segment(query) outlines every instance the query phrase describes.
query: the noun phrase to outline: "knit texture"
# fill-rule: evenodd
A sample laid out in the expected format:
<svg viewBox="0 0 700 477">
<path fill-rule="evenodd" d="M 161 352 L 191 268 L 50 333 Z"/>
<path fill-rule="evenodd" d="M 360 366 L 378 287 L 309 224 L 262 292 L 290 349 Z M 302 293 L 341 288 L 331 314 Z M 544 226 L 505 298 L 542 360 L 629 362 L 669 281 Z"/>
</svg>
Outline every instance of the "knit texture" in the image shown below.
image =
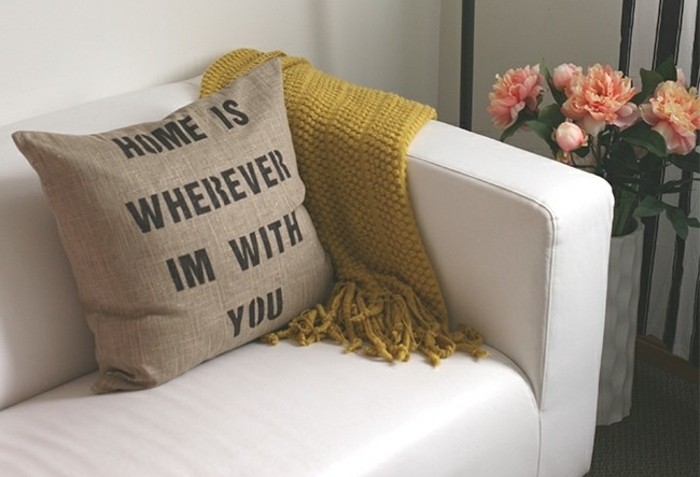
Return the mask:
<svg viewBox="0 0 700 477">
<path fill-rule="evenodd" d="M 471 328 L 449 329 L 446 309 L 435 274 L 424 249 L 409 200 L 406 172 L 406 155 L 411 140 L 427 121 L 435 117 L 434 108 L 395 95 L 351 84 L 320 71 L 303 58 L 287 56 L 279 51 L 265 53 L 249 49 L 231 51 L 211 64 L 202 78 L 200 96 L 211 94 L 271 58 L 279 58 L 283 66 L 285 102 L 300 174 L 307 188 L 305 204 L 312 218 L 320 239 L 333 261 L 337 281 L 328 301 L 302 313 L 281 330 L 266 336 L 266 342 L 275 343 L 282 338 L 293 338 L 304 346 L 327 338 L 342 344 L 350 351 L 363 349 L 366 354 L 388 360 L 408 360 L 412 351 L 419 350 L 435 365 L 461 348 L 474 356 L 484 356 L 481 336 Z"/>
</svg>

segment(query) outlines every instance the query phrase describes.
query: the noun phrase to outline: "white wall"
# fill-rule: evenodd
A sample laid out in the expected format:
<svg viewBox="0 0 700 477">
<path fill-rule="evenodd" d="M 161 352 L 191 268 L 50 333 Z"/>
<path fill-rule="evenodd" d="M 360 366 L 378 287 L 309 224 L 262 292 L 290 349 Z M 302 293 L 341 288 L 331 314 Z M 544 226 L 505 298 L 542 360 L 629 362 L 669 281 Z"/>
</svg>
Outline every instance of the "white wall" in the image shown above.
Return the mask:
<svg viewBox="0 0 700 477">
<path fill-rule="evenodd" d="M 460 117 L 460 91 L 461 69 L 461 42 L 462 0 L 441 0 L 440 32 L 438 93 L 438 114 L 440 120 L 455 125 L 459 125 Z"/>
<path fill-rule="evenodd" d="M 0 17 L 0 124 L 85 101 L 196 75 L 218 56 L 234 48 L 251 47 L 263 50 L 280 49 L 290 54 L 306 56 L 320 69 L 360 84 L 391 91 L 436 106 L 441 120 L 458 125 L 461 23 L 461 0 L 204 0 L 195 3 L 190 0 L 92 0 L 4 0 Z M 585 64 L 597 61 L 617 63 L 621 0 L 589 0 L 583 8 L 578 0 L 479 0 L 476 5 L 474 103 L 473 128 L 477 132 L 494 137 L 498 135 L 485 112 L 487 97 L 495 74 L 512 67 L 540 61 L 544 57 L 551 66 L 569 60 Z M 530 136 L 520 135 L 515 144 L 546 152 L 539 142 Z M 52 82 L 51 89 L 45 86 L 47 76 Z"/>
<path fill-rule="evenodd" d="M 360 84 L 392 91 L 436 106 L 437 97 L 440 2 L 435 0 L 205 0 L 198 2 L 187 0 L 4 0 L 0 17 L 0 124 L 89 100 L 179 79 L 198 74 L 217 56 L 239 47 L 251 47 L 263 50 L 281 49 L 289 54 L 306 56 L 319 68 Z M 46 87 L 46 77 L 51 79 L 51 88 Z"/>
<path fill-rule="evenodd" d="M 569 62 L 585 66 L 596 63 L 609 64 L 616 68 L 618 64 L 622 0 L 589 0 L 585 2 L 578 0 L 485 0 L 476 2 L 475 23 L 474 91 L 473 106 L 473 131 L 492 137 L 499 137 L 501 132 L 491 125 L 486 109 L 488 105 L 488 95 L 497 73 L 502 73 L 511 68 L 539 63 L 544 59 L 549 67 L 553 68 L 562 63 Z M 509 143 L 546 155 L 548 151 L 541 140 L 536 139 L 532 133 L 518 133 Z"/>
</svg>

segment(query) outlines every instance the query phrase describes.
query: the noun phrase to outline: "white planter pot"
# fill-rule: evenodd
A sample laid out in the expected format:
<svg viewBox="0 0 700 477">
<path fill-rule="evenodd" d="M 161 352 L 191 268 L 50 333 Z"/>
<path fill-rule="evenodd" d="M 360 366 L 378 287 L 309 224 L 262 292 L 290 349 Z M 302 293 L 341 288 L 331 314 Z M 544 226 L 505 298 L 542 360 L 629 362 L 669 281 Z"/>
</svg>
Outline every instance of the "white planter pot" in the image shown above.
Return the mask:
<svg viewBox="0 0 700 477">
<path fill-rule="evenodd" d="M 637 320 L 644 228 L 640 223 L 634 232 L 625 236 L 612 238 L 609 265 L 604 338 L 599 389 L 597 425 L 605 425 L 620 421 L 630 413 L 633 375 L 635 342 L 637 327 Z"/>
</svg>

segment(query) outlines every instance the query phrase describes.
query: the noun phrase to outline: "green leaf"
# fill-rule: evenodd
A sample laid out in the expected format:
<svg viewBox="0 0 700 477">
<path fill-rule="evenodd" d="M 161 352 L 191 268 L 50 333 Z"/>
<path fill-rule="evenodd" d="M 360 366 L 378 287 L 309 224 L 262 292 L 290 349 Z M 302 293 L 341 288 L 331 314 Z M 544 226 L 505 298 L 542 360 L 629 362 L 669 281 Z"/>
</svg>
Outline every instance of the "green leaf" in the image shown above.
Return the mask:
<svg viewBox="0 0 700 477">
<path fill-rule="evenodd" d="M 524 123 L 524 119 L 523 121 L 519 116 L 514 123 L 510 126 L 504 130 L 500 137 L 500 141 L 504 142 L 510 137 L 517 132 Z"/>
<path fill-rule="evenodd" d="M 682 239 L 686 239 L 688 235 L 689 231 L 689 221 L 684 211 L 679 208 L 666 205 L 666 214 L 678 236 Z"/>
<path fill-rule="evenodd" d="M 525 122 L 526 126 L 532 130 L 536 134 L 541 138 L 547 141 L 552 140 L 551 136 L 553 131 L 553 128 L 545 122 L 538 120 L 530 120 Z"/>
<path fill-rule="evenodd" d="M 583 158 L 590 154 L 590 147 L 588 146 L 584 146 L 573 151 L 575 154 L 581 158 Z"/>
<path fill-rule="evenodd" d="M 665 211 L 665 213 L 676 233 L 682 239 L 686 239 L 689 232 L 689 227 L 700 227 L 700 222 L 695 218 L 688 218 L 685 212 L 681 209 L 667 204 L 651 196 L 646 196 L 640 203 L 633 215 L 639 218 L 659 215 L 661 211 Z"/>
<path fill-rule="evenodd" d="M 536 115 L 530 109 L 525 108 L 519 112 L 518 116 L 515 122 L 510 126 L 504 130 L 500 137 L 500 141 L 504 142 L 516 132 L 529 120 L 535 119 Z"/>
<path fill-rule="evenodd" d="M 553 129 L 557 127 L 561 123 L 565 120 L 565 116 L 561 113 L 559 104 L 553 103 L 541 109 L 538 115 L 538 120 L 549 125 Z"/>
<path fill-rule="evenodd" d="M 694 151 L 684 156 L 682 156 L 675 154 L 669 156 L 670 162 L 681 169 L 685 171 L 694 172 L 700 174 L 700 153 Z"/>
<path fill-rule="evenodd" d="M 525 122 L 525 125 L 529 128 L 538 136 L 544 140 L 549 146 L 552 152 L 553 156 L 556 156 L 558 146 L 552 137 L 553 128 L 546 123 L 539 120 L 530 120 Z"/>
<path fill-rule="evenodd" d="M 693 181 L 692 179 L 680 179 L 678 180 L 672 180 L 662 184 L 659 190 L 661 194 L 674 193 L 678 193 L 688 191 Z"/>
<path fill-rule="evenodd" d="M 663 202 L 656 198 L 652 196 L 645 196 L 640 202 L 633 214 L 637 218 L 650 217 L 657 216 L 668 207 Z"/>
<path fill-rule="evenodd" d="M 664 78 L 659 72 L 644 69 L 640 69 L 640 75 L 642 79 L 642 89 L 632 100 L 632 102 L 638 105 L 642 103 L 652 95 L 659 83 L 664 82 Z"/>
<path fill-rule="evenodd" d="M 540 65 L 540 71 L 543 75 L 549 87 L 551 94 L 556 102 L 560 107 L 567 100 L 566 96 L 563 92 L 556 89 L 554 85 L 553 79 L 543 59 Z"/>
<path fill-rule="evenodd" d="M 659 157 L 665 157 L 668 155 L 664 138 L 658 132 L 651 130 L 647 124 L 643 122 L 639 122 L 633 126 L 622 131 L 621 135 L 621 139 L 629 144 L 638 146 L 643 148 L 655 155 Z"/>
<path fill-rule="evenodd" d="M 671 55 L 664 60 L 656 69 L 655 71 L 661 75 L 664 81 L 677 81 L 677 73 L 676 66 L 674 62 L 673 56 Z"/>
</svg>

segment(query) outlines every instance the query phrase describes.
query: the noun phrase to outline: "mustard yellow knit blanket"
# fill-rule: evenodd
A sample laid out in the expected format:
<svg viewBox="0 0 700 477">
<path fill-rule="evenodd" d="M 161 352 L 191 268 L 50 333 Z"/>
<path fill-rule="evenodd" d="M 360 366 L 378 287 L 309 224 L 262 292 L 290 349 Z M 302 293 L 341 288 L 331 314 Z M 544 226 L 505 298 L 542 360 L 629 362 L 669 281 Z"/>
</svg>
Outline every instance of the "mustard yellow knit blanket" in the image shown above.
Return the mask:
<svg viewBox="0 0 700 477">
<path fill-rule="evenodd" d="M 329 300 L 295 318 L 283 329 L 266 337 L 266 341 L 274 343 L 281 338 L 293 338 L 304 345 L 328 338 L 344 345 L 351 351 L 362 349 L 369 355 L 389 360 L 407 360 L 412 351 L 419 350 L 435 365 L 461 348 L 475 356 L 484 356 L 481 337 L 472 329 L 449 330 L 445 306 L 434 271 L 424 250 L 409 201 L 406 173 L 406 154 L 411 140 L 424 124 L 436 114 L 432 108 L 396 95 L 354 85 L 322 72 L 302 58 L 290 57 L 279 51 L 264 53 L 254 50 L 242 49 L 230 52 L 210 65 L 202 79 L 200 95 L 206 96 L 271 58 L 279 58 L 283 67 L 285 100 L 300 174 L 307 188 L 306 205 L 322 243 L 332 258 L 336 276 L 336 284 Z"/>
</svg>

